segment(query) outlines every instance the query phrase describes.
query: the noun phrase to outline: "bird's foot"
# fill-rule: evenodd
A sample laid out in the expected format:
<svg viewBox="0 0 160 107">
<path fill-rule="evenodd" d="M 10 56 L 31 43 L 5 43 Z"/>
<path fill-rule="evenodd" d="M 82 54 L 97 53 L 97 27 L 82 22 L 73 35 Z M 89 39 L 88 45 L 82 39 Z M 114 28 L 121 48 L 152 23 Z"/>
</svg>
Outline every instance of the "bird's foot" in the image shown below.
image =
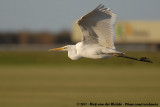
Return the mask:
<svg viewBox="0 0 160 107">
<path fill-rule="evenodd" d="M 138 59 L 140 61 L 152 63 L 152 62 L 149 58 L 145 57 L 142 57 Z"/>
</svg>

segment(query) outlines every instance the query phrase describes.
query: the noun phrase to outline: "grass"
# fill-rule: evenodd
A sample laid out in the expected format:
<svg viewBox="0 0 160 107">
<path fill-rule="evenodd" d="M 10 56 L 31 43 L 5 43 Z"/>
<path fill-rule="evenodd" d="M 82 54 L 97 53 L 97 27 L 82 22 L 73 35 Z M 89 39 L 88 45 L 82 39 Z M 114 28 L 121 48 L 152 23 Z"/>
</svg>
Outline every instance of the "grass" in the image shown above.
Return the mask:
<svg viewBox="0 0 160 107">
<path fill-rule="evenodd" d="M 86 66 L 85 65 L 89 66 L 87 65 L 105 66 L 124 65 L 124 66 L 129 65 L 140 65 L 144 66 L 148 65 L 152 66 L 155 65 L 156 66 L 160 65 L 160 60 L 159 62 L 160 57 L 159 52 L 155 53 L 143 53 L 145 52 L 137 53 L 127 53 L 128 56 L 139 57 L 145 56 L 149 58 L 154 62 L 153 64 L 149 64 L 141 62 L 139 62 L 132 60 L 121 58 L 114 57 L 107 59 L 96 59 L 98 60 L 83 58 L 79 60 L 75 61 L 70 60 L 67 56 L 67 53 L 65 52 L 57 52 L 53 53 L 49 52 L 12 52 L 8 51 L 10 52 L 0 52 L 0 65 L 50 65 L 54 66 L 63 65 L 82 65 Z"/>
<path fill-rule="evenodd" d="M 134 103 L 159 103 L 160 95 L 160 84 L 159 86 L 160 78 L 159 65 L 160 53 L 128 53 L 129 56 L 139 57 L 144 56 L 148 57 L 153 60 L 153 64 L 146 63 L 134 61 L 131 60 L 113 57 L 113 58 L 97 60 L 87 59 L 83 59 L 76 61 L 72 61 L 68 58 L 66 53 L 60 53 L 38 52 L 0 52 L 0 107 L 78 107 L 77 103 L 88 103 L 93 102 L 97 103 L 114 102 L 119 102 L 123 103 L 127 102 Z M 87 107 L 92 107 L 88 105 Z"/>
</svg>

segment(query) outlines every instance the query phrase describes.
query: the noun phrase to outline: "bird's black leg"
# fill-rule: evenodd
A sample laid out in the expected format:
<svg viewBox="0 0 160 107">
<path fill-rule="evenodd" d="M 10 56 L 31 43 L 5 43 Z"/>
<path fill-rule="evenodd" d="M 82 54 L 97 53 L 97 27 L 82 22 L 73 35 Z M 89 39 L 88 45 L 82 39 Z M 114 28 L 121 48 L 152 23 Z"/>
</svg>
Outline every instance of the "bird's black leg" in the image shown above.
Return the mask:
<svg viewBox="0 0 160 107">
<path fill-rule="evenodd" d="M 109 53 L 112 55 L 117 57 L 121 57 L 130 59 L 144 62 L 152 63 L 151 59 L 150 61 L 149 58 L 145 57 L 137 58 L 127 56 L 123 53 Z"/>
</svg>

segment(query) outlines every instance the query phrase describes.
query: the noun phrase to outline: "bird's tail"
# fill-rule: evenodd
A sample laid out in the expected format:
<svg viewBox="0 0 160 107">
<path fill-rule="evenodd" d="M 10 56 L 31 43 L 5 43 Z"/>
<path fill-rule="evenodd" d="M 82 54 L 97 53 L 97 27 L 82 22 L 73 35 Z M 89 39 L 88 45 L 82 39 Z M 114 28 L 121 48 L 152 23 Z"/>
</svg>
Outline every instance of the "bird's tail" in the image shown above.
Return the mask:
<svg viewBox="0 0 160 107">
<path fill-rule="evenodd" d="M 153 63 L 150 59 L 146 57 L 136 58 L 127 56 L 123 53 L 115 53 L 112 55 L 119 57 L 121 57 L 134 60 L 139 61 L 150 63 Z"/>
</svg>

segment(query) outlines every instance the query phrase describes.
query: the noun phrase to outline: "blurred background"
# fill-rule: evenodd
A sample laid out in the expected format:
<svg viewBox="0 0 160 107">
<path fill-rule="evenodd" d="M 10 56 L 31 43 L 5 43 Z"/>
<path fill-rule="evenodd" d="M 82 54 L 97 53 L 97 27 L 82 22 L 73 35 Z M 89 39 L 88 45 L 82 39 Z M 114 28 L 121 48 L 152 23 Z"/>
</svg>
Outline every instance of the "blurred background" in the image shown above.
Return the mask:
<svg viewBox="0 0 160 107">
<path fill-rule="evenodd" d="M 81 103 L 91 103 L 89 102 L 98 103 L 114 102 L 127 103 L 127 102 L 134 103 L 159 103 L 160 95 L 160 85 L 158 85 L 160 81 L 160 30 L 159 32 L 160 24 L 160 13 L 159 0 L 103 0 L 76 0 L 66 0 L 68 1 L 60 0 L 0 0 L 0 106 L 5 107 L 77 107 Z M 137 57 L 149 57 L 153 62 L 152 64 L 148 63 L 139 62 L 127 59 L 113 57 L 108 59 L 100 59 L 96 60 L 83 58 L 77 61 L 73 61 L 69 59 L 66 52 L 48 52 L 48 49 L 70 44 L 74 44 L 81 40 L 82 33 L 75 21 L 82 16 L 94 9 L 101 3 L 110 8 L 118 15 L 118 20 L 115 27 L 116 35 L 116 44 L 117 50 L 125 52 L 128 56 Z"/>
</svg>

